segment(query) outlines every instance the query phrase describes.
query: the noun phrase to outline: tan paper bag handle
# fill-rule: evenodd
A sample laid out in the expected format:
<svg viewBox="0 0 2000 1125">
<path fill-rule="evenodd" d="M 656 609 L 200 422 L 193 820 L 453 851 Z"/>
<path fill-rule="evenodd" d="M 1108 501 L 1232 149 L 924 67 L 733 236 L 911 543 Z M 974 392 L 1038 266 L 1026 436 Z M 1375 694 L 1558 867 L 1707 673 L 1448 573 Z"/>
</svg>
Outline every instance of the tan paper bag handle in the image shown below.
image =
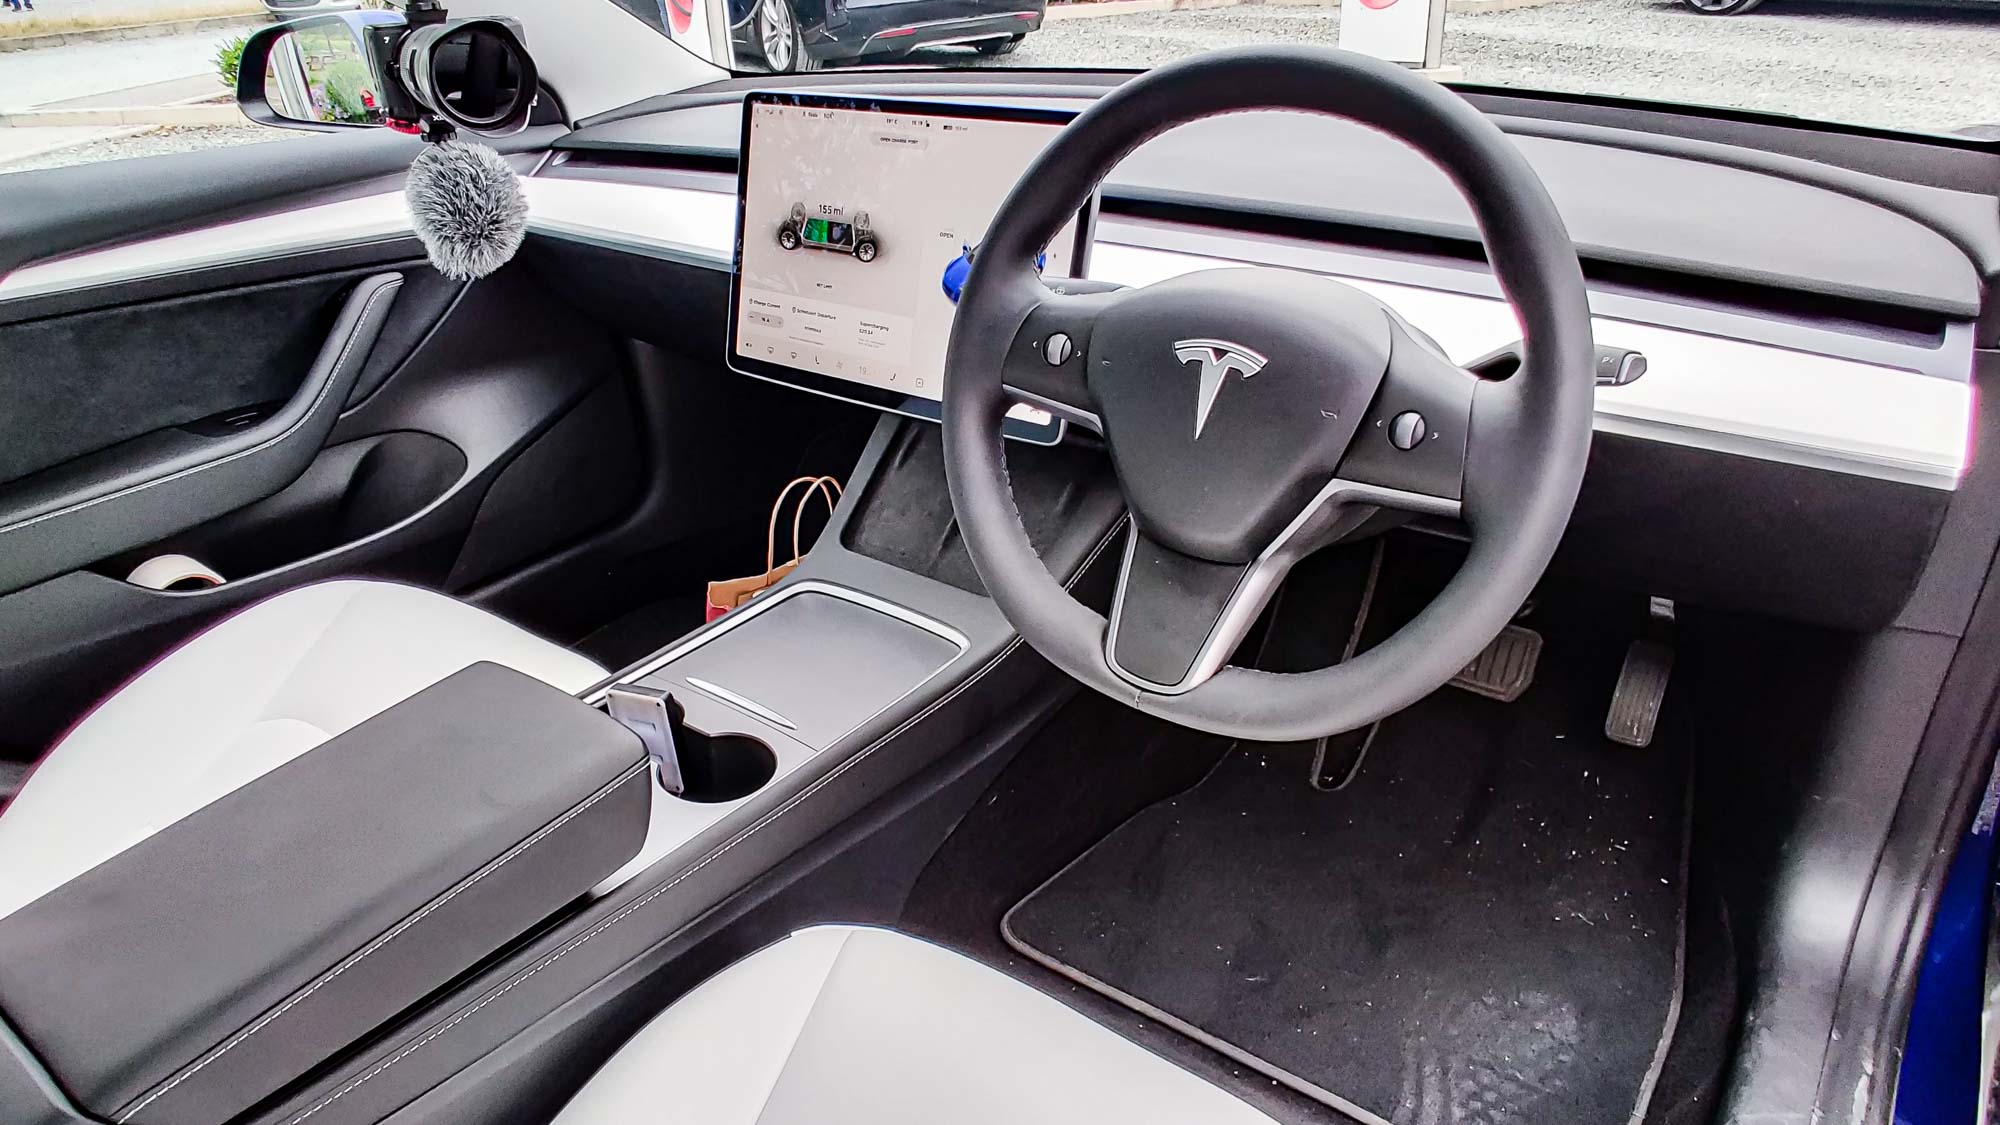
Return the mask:
<svg viewBox="0 0 2000 1125">
<path fill-rule="evenodd" d="M 776 568 L 775 549 L 777 524 L 787 499 L 796 487 L 804 484 L 808 489 L 800 498 L 794 510 L 792 533 L 793 561 L 797 563 L 802 558 L 801 541 L 803 511 L 811 495 L 816 492 L 825 499 L 830 517 L 835 509 L 837 497 L 844 494 L 840 481 L 830 476 L 798 477 L 784 486 L 772 509 L 767 529 L 767 550 L 766 573 Z"/>
</svg>

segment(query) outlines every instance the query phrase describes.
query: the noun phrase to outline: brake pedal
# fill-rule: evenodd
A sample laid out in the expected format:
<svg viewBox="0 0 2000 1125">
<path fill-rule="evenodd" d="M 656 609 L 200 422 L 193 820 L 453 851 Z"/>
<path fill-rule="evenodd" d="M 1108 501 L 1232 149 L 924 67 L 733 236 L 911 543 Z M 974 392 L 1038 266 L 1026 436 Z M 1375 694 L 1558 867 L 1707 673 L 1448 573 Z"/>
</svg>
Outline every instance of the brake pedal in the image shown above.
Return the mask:
<svg viewBox="0 0 2000 1125">
<path fill-rule="evenodd" d="M 1675 615 L 1673 601 L 1655 596 L 1650 601 L 1650 623 L 1648 635 L 1636 639 L 1629 645 L 1612 698 L 1604 729 L 1607 738 L 1619 744 L 1642 749 L 1650 745 L 1654 735 L 1673 666 L 1672 628 Z"/>
<path fill-rule="evenodd" d="M 1450 685 L 1496 701 L 1511 703 L 1520 697 L 1532 684 L 1544 640 L 1538 632 L 1523 626 L 1510 624 L 1464 669 L 1450 681 Z"/>
</svg>

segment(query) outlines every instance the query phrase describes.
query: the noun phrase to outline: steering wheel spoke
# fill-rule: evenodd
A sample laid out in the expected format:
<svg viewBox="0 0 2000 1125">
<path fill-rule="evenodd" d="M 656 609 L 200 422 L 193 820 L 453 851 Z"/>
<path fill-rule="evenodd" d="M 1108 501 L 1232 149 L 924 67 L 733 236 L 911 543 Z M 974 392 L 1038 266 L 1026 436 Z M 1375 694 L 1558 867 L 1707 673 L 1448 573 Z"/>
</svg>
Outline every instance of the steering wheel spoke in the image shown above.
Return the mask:
<svg viewBox="0 0 2000 1125">
<path fill-rule="evenodd" d="M 1391 354 L 1383 382 L 1339 467 L 1329 500 L 1392 509 L 1412 514 L 1456 517 L 1460 515 L 1475 399 L 1481 383 L 1477 376 L 1451 362 L 1435 344 L 1409 324 L 1392 317 Z"/>
<path fill-rule="evenodd" d="M 1194 690 L 1222 669 L 1296 560 L 1290 552 L 1277 550 L 1248 563 L 1218 563 L 1186 555 L 1151 538 L 1134 524 L 1130 527 L 1104 643 L 1105 661 L 1118 676 L 1151 693 L 1174 696 Z"/>
<path fill-rule="evenodd" d="M 1092 332 L 1099 318 L 1115 304 L 1126 290 L 1122 286 L 1085 281 L 1049 282 L 1045 296 L 1028 312 L 1007 351 L 1001 376 L 1007 390 L 1014 396 L 1095 432 L 1103 430 L 1099 410 L 1087 384 L 1087 360 Z"/>
</svg>

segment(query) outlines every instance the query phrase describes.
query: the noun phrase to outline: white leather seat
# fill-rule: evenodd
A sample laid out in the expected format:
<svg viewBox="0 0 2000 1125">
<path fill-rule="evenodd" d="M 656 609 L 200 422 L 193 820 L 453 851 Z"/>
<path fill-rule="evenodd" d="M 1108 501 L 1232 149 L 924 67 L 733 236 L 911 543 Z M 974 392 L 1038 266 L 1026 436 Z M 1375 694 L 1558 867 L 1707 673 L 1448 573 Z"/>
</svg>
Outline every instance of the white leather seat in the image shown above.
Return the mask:
<svg viewBox="0 0 2000 1125">
<path fill-rule="evenodd" d="M 474 662 L 497 662 L 571 692 L 585 689 L 605 674 L 594 663 L 470 605 L 422 588 L 377 581 L 345 580 L 300 587 L 255 604 L 176 648 L 96 707 L 47 754 L 0 818 L 0 917 L 203 806 Z"/>
<path fill-rule="evenodd" d="M 800 1125 L 1104 1125 L 1108 1123 L 1273 1125 L 1268 1116 L 1028 986 L 956 953 L 892 931 L 828 925 L 801 931 L 729 967 L 683 997 L 628 1041 L 560 1113 L 555 1125 L 656 1125 L 667 1121 L 722 1125 Z"/>
</svg>

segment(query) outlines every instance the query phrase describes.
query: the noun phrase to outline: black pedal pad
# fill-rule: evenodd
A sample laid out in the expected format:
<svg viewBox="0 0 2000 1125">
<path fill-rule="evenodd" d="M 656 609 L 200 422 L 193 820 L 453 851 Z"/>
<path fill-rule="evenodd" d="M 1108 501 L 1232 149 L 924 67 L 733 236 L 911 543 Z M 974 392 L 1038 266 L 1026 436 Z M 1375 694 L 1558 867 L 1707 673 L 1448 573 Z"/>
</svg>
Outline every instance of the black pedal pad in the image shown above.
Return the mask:
<svg viewBox="0 0 2000 1125">
<path fill-rule="evenodd" d="M 1646 748 L 1653 738 L 1673 665 L 1674 649 L 1668 642 L 1654 638 L 1641 638 L 1633 641 L 1628 648 L 1614 692 L 1604 729 L 1607 737 L 1614 742 L 1637 748 Z"/>
<path fill-rule="evenodd" d="M 1450 685 L 1490 699 L 1511 703 L 1520 697 L 1532 683 L 1544 640 L 1538 632 L 1520 625 L 1509 625 L 1487 646 L 1475 660 L 1450 681 Z"/>
</svg>

